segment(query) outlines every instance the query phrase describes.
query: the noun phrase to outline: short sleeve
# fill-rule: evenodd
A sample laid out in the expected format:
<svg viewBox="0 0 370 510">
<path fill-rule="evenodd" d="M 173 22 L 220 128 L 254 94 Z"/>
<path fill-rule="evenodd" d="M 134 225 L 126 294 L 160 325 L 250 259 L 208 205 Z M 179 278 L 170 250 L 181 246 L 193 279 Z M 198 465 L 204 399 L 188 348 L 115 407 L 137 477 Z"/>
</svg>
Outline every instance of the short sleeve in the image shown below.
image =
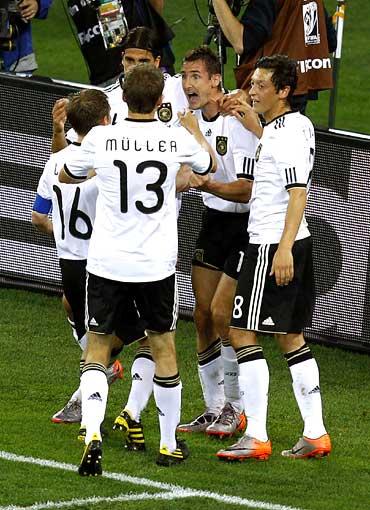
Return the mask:
<svg viewBox="0 0 370 510">
<path fill-rule="evenodd" d="M 237 178 L 244 178 L 250 180 L 254 180 L 255 160 L 255 155 L 258 142 L 258 138 L 250 131 L 246 129 L 235 119 L 229 119 L 233 122 L 230 130 L 231 138 L 231 148 L 233 156 L 235 169 Z"/>
<path fill-rule="evenodd" d="M 170 129 L 178 129 L 178 139 L 181 143 L 180 148 L 180 154 L 179 154 L 181 163 L 184 163 L 189 165 L 195 173 L 201 174 L 205 174 L 209 173 L 212 167 L 212 159 L 210 155 L 195 139 L 185 128 L 181 127 L 177 128 L 174 127 Z"/>
<path fill-rule="evenodd" d="M 57 160 L 49 159 L 46 164 L 44 168 L 43 172 L 40 178 L 37 189 L 37 194 L 45 199 L 50 200 L 52 199 L 52 186 L 51 182 L 50 175 L 54 175 L 54 171 L 56 176 L 58 171 L 57 164 Z"/>
<path fill-rule="evenodd" d="M 94 167 L 94 162 L 97 138 L 96 128 L 94 126 L 84 138 L 81 145 L 80 150 L 77 150 L 70 153 L 64 165 L 65 172 L 73 179 L 84 179 L 87 177 L 88 171 Z"/>
<path fill-rule="evenodd" d="M 279 138 L 279 142 L 276 147 L 276 162 L 279 173 L 287 190 L 300 187 L 306 188 L 310 179 L 313 165 L 314 149 L 314 138 L 307 137 L 303 130 L 299 130 L 294 132 L 288 130 L 285 136 Z"/>
<path fill-rule="evenodd" d="M 52 208 L 52 189 L 51 176 L 59 170 L 56 162 L 51 159 L 46 164 L 43 172 L 40 178 L 37 189 L 36 197 L 33 206 L 32 210 L 41 214 L 48 214 Z"/>
<path fill-rule="evenodd" d="M 68 144 L 70 144 L 76 142 L 78 138 L 78 136 L 76 132 L 73 128 L 71 128 L 67 131 L 66 135 L 66 139 Z"/>
</svg>

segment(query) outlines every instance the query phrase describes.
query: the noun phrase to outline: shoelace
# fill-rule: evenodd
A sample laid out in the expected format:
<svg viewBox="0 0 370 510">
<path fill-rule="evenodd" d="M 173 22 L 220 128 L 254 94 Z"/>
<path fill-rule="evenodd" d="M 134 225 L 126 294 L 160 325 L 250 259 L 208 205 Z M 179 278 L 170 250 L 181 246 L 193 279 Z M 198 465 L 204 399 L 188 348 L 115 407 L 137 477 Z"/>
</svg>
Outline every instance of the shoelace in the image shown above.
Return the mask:
<svg viewBox="0 0 370 510">
<path fill-rule="evenodd" d="M 226 425 L 230 425 L 236 417 L 236 412 L 231 405 L 226 405 L 228 406 L 225 406 L 221 414 L 216 420 L 217 423 L 221 423 Z"/>
</svg>

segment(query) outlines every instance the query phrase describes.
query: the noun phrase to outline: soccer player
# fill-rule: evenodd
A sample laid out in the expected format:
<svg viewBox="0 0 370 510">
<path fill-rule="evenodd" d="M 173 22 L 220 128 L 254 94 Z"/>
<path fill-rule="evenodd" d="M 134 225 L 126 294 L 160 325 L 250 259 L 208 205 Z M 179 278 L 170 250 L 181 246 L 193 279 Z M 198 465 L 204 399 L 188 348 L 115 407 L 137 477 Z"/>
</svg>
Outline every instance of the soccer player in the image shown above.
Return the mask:
<svg viewBox="0 0 370 510">
<path fill-rule="evenodd" d="M 86 446 L 79 469 L 81 476 L 101 474 L 102 439 L 99 427 L 104 418 L 108 389 L 105 373 L 112 344 L 112 334 L 120 307 L 134 301 L 147 332 L 155 365 L 154 396 L 158 410 L 161 437 L 157 465 L 168 466 L 179 463 L 186 459 L 188 452 L 185 442 L 177 440 L 175 434 L 180 415 L 181 384 L 177 366 L 174 337 L 177 315 L 177 292 L 175 274 L 177 254 L 176 175 L 182 163 L 189 164 L 197 173 L 206 173 L 215 167 L 211 149 L 198 129 L 195 140 L 184 128 L 168 129 L 155 120 L 156 109 L 162 100 L 164 81 L 162 73 L 154 66 L 143 64 L 132 69 L 125 79 L 123 92 L 129 108 L 128 119 L 118 126 L 100 126 L 93 128 L 83 141 L 84 158 L 68 160 L 58 178 L 63 182 L 74 182 L 86 178 L 88 168 L 94 168 L 99 189 L 95 222 L 88 255 L 87 313 L 88 329 L 88 353 L 81 377 L 83 421 L 86 425 Z"/>
<path fill-rule="evenodd" d="M 275 55 L 258 60 L 252 79 L 250 94 L 254 110 L 264 117 L 266 124 L 256 154 L 256 162 L 248 228 L 250 239 L 243 267 L 237 285 L 230 331 L 230 340 L 237 354 L 240 372 L 239 378 L 247 417 L 247 428 L 240 441 L 217 453 L 219 459 L 240 460 L 255 458 L 266 461 L 271 454 L 271 444 L 266 430 L 269 379 L 269 372 L 262 348 L 257 342 L 257 332 L 274 333 L 284 354 L 291 374 L 294 393 L 304 424 L 303 435 L 293 447 L 282 452 L 283 456 L 299 459 L 329 455 L 331 448 L 331 443 L 323 422 L 318 366 L 303 336 L 302 329 L 311 323 L 314 303 L 314 282 L 312 258 L 312 241 L 304 214 L 311 177 L 315 150 L 314 127 L 307 117 L 291 110 L 290 101 L 297 82 L 296 62 L 285 56 Z M 240 108 L 239 120 L 243 122 L 243 108 Z"/>
<path fill-rule="evenodd" d="M 76 340 L 82 350 L 80 366 L 84 365 L 87 340 L 86 336 L 85 315 L 86 259 L 95 216 L 95 207 L 98 190 L 94 178 L 75 186 L 58 183 L 58 172 L 67 157 L 78 152 L 83 138 L 93 126 L 109 122 L 110 117 L 108 101 L 104 93 L 97 90 L 84 90 L 68 99 L 66 114 L 69 121 L 79 135 L 77 141 L 52 156 L 46 164 L 38 185 L 36 197 L 32 213 L 32 223 L 40 230 L 54 237 L 61 270 L 63 289 L 63 303 Z M 51 418 L 54 423 L 81 423 L 81 392 L 79 387 L 73 394 L 66 405 Z M 122 367 L 118 359 L 107 370 L 108 383 L 111 383 L 118 378 L 122 378 Z M 122 341 L 117 339 L 113 352 L 116 356 L 122 348 Z M 145 331 L 133 332 L 132 341 L 145 336 Z M 128 341 L 127 335 L 122 331 L 122 325 L 118 332 L 123 340 Z M 47 216 L 52 209 L 52 221 Z"/>
<path fill-rule="evenodd" d="M 206 207 L 192 262 L 192 283 L 195 299 L 194 319 L 197 333 L 198 370 L 206 408 L 202 414 L 189 423 L 181 424 L 177 430 L 183 432 L 205 432 L 210 435 L 229 436 L 245 428 L 245 420 L 238 382 L 238 365 L 234 350 L 228 340 L 229 326 L 237 279 L 243 262 L 244 254 L 248 241 L 247 227 L 249 212 L 249 201 L 253 179 L 254 157 L 258 139 L 251 131 L 244 129 L 234 117 L 220 115 L 220 104 L 224 98 L 221 83 L 220 63 L 216 55 L 206 45 L 190 51 L 185 57 L 182 72 L 183 87 L 191 108 L 195 113 L 201 130 L 215 151 L 217 159 L 217 171 L 207 179 L 195 177 L 189 182 L 202 190 L 203 201 Z"/>
<path fill-rule="evenodd" d="M 127 116 L 128 110 L 126 102 L 122 101 L 122 87 L 126 73 L 135 66 L 141 63 L 147 63 L 159 67 L 161 51 L 158 46 L 158 42 L 155 37 L 155 32 L 147 27 L 136 27 L 128 32 L 123 47 L 122 60 L 123 74 L 115 83 L 103 90 L 107 95 L 111 110 L 111 121 L 113 125 L 122 123 Z M 172 76 L 164 72 L 165 83 L 162 102 L 158 107 L 156 115 L 159 120 L 168 126 L 172 125 L 177 119 L 177 112 L 185 110 L 188 106 L 187 100 L 182 88 L 181 75 Z M 68 141 L 73 141 L 77 138 L 73 130 L 68 131 L 66 140 L 63 123 L 55 122 L 53 126 L 53 131 L 52 150 L 55 152 L 66 146 Z M 64 118 L 65 99 L 60 99 L 55 106 L 55 115 Z"/>
<path fill-rule="evenodd" d="M 124 431 L 126 447 L 131 450 L 145 450 L 145 443 L 141 418 L 141 413 L 146 406 L 153 389 L 153 378 L 155 368 L 148 341 L 143 339 L 139 344 L 131 370 L 132 384 L 127 403 L 123 405 L 121 413 L 114 421 L 114 429 Z M 111 109 L 111 116 L 112 124 L 119 125 L 127 116 L 128 112 L 127 103 L 122 100 L 122 87 L 124 83 L 124 75 L 136 65 L 146 63 L 159 67 L 160 61 L 160 53 L 154 31 L 146 27 L 136 27 L 129 32 L 125 40 L 122 57 L 122 62 L 124 73 L 120 80 L 105 90 Z M 164 77 L 165 83 L 162 101 L 157 110 L 156 117 L 167 126 L 172 125 L 177 118 L 177 111 L 183 111 L 187 106 L 187 100 L 182 88 L 181 76 L 171 76 L 165 73 Z M 76 134 L 73 129 L 68 132 L 66 140 L 64 132 L 65 113 L 66 99 L 59 99 L 53 111 L 53 138 L 52 147 L 54 151 L 59 150 L 67 145 L 67 141 L 72 141 L 76 139 Z M 187 168 L 182 168 L 177 177 L 177 191 L 181 191 L 180 180 L 187 177 Z M 178 209 L 182 200 L 178 194 Z"/>
</svg>

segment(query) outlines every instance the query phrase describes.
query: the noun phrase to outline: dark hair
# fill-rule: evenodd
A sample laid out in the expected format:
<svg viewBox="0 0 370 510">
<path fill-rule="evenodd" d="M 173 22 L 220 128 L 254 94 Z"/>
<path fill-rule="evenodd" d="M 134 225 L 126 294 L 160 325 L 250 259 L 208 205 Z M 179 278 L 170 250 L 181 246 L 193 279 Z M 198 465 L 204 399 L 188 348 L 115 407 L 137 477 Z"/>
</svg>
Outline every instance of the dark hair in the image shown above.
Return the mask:
<svg viewBox="0 0 370 510">
<path fill-rule="evenodd" d="M 160 45 L 157 39 L 156 34 L 152 29 L 141 26 L 137 27 L 129 31 L 127 36 L 124 40 L 122 48 L 123 54 L 125 50 L 133 48 L 140 49 L 148 51 L 152 54 L 154 58 L 161 57 L 161 52 Z"/>
<path fill-rule="evenodd" d="M 187 52 L 182 62 L 193 62 L 199 60 L 203 61 L 209 76 L 210 77 L 215 74 L 221 74 L 221 67 L 219 59 L 217 56 L 208 46 L 203 45 L 198 47 Z"/>
<path fill-rule="evenodd" d="M 68 97 L 69 101 L 66 108 L 67 118 L 74 130 L 80 135 L 86 135 L 92 127 L 100 124 L 104 117 L 109 115 L 110 111 L 110 107 L 107 97 L 104 92 L 94 89 L 84 89 L 77 93 L 72 94 Z"/>
<path fill-rule="evenodd" d="M 154 110 L 155 106 L 163 91 L 164 85 L 164 78 L 162 72 L 157 68 L 150 64 L 139 64 L 133 68 L 125 75 L 125 79 L 123 83 L 123 96 L 128 105 L 129 110 L 133 113 L 138 113 L 145 114 L 150 113 Z"/>
<path fill-rule="evenodd" d="M 271 70 L 273 71 L 271 79 L 277 92 L 287 86 L 291 87 L 288 97 L 288 102 L 296 89 L 298 79 L 297 68 L 297 63 L 295 60 L 291 59 L 285 55 L 276 54 L 268 57 L 266 56 L 260 58 L 255 65 L 255 69 L 260 68 Z"/>
</svg>

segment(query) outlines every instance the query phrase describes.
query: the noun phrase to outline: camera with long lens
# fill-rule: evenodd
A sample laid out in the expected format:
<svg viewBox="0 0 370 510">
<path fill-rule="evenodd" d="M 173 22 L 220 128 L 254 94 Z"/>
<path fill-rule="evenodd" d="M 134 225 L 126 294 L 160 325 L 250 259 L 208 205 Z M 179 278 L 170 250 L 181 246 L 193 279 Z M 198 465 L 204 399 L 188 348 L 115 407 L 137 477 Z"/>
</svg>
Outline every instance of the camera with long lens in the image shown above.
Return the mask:
<svg viewBox="0 0 370 510">
<path fill-rule="evenodd" d="M 24 22 L 23 21 L 17 7 L 19 2 L 15 0 L 0 0 L 0 51 L 13 51 L 16 47 L 15 39 L 17 38 L 19 24 Z"/>
<path fill-rule="evenodd" d="M 103 38 L 105 49 L 111 49 L 121 45 L 128 32 L 128 26 L 121 0 L 95 0 L 95 5 L 97 12 L 98 21 L 101 34 Z"/>
</svg>

